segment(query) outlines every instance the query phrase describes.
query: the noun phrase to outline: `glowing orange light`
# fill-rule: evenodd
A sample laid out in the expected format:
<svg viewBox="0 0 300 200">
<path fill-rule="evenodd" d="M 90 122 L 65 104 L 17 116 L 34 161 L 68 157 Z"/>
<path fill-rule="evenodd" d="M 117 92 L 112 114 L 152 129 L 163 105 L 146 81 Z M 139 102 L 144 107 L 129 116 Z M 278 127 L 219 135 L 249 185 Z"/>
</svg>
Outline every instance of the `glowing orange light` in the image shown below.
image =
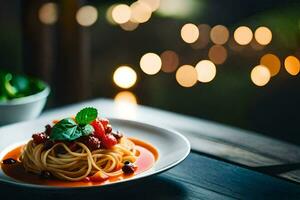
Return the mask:
<svg viewBox="0 0 300 200">
<path fill-rule="evenodd" d="M 51 25 L 57 22 L 58 17 L 57 4 L 53 3 L 44 3 L 40 8 L 38 14 L 39 20 L 43 23 L 49 25 Z"/>
<path fill-rule="evenodd" d="M 128 5 L 124 4 L 121 4 L 114 6 L 112 10 L 112 18 L 116 23 L 121 24 L 125 23 L 129 21 L 131 17 L 131 9 Z"/>
<path fill-rule="evenodd" d="M 250 43 L 253 37 L 253 34 L 250 28 L 245 26 L 241 26 L 237 28 L 234 33 L 234 38 L 237 43 L 241 45 L 246 45 Z"/>
<path fill-rule="evenodd" d="M 199 26 L 198 24 L 199 36 L 196 42 L 195 42 L 191 44 L 192 48 L 196 49 L 200 49 L 206 47 L 208 45 L 209 41 L 210 30 L 211 30 L 210 26 L 206 24 L 200 24 Z"/>
<path fill-rule="evenodd" d="M 227 57 L 227 51 L 223 46 L 219 45 L 213 45 L 209 50 L 208 56 L 211 61 L 216 64 L 220 64 L 224 63 Z"/>
<path fill-rule="evenodd" d="M 133 69 L 128 66 L 121 66 L 114 72 L 113 77 L 113 79 L 116 85 L 117 85 L 122 88 L 129 88 L 133 86 L 136 82 L 137 78 L 137 74 L 136 73 Z"/>
<path fill-rule="evenodd" d="M 184 87 L 191 87 L 197 83 L 197 72 L 195 68 L 193 66 L 189 65 L 184 65 L 180 67 L 179 67 L 176 73 L 176 79 L 179 84 Z"/>
<path fill-rule="evenodd" d="M 179 58 L 176 52 L 170 50 L 166 50 L 168 51 L 165 51 L 160 55 L 162 63 L 162 71 L 169 73 L 174 72 L 177 68 L 179 64 Z"/>
<path fill-rule="evenodd" d="M 295 76 L 296 75 L 299 73 L 300 69 L 300 63 L 298 59 L 294 56 L 289 56 L 285 59 L 284 63 L 286 71 L 290 74 Z"/>
<path fill-rule="evenodd" d="M 143 3 L 148 5 L 151 9 L 152 12 L 156 11 L 159 7 L 160 5 L 160 0 L 137 0 Z"/>
<path fill-rule="evenodd" d="M 271 76 L 274 76 L 279 73 L 281 64 L 280 61 L 280 60 L 276 55 L 272 54 L 267 54 L 263 56 L 262 56 L 260 60 L 260 64 L 265 66 L 269 69 Z"/>
<path fill-rule="evenodd" d="M 131 31 L 135 30 L 138 26 L 140 24 L 136 23 L 132 22 L 133 21 L 128 21 L 128 22 L 121 24 L 120 25 L 121 28 L 126 31 Z"/>
<path fill-rule="evenodd" d="M 198 39 L 199 35 L 199 31 L 197 26 L 193 24 L 189 23 L 187 24 L 185 24 L 181 29 L 181 36 L 183 40 L 187 43 L 193 43 Z"/>
<path fill-rule="evenodd" d="M 257 42 L 261 45 L 266 45 L 270 43 L 272 39 L 272 33 L 270 29 L 266 27 L 261 27 L 257 28 L 254 34 L 254 36 Z"/>
<path fill-rule="evenodd" d="M 147 53 L 141 57 L 140 62 L 140 66 L 143 72 L 149 75 L 153 75 L 159 72 L 161 68 L 162 64 L 162 62 L 160 58 L 157 54 L 153 53 Z"/>
<path fill-rule="evenodd" d="M 95 23 L 98 17 L 98 12 L 96 8 L 92 6 L 88 5 L 84 6 L 83 6 L 77 11 L 76 15 L 76 19 L 79 24 L 83 26 L 90 26 Z"/>
<path fill-rule="evenodd" d="M 259 66 L 254 67 L 251 72 L 251 79 L 254 84 L 258 86 L 263 86 L 267 84 L 270 80 L 271 76 L 270 72 L 267 67 L 266 67 L 262 65 L 257 65 Z"/>
<path fill-rule="evenodd" d="M 224 44 L 228 41 L 229 37 L 229 32 L 227 28 L 225 26 L 221 25 L 217 25 L 212 28 L 210 33 L 210 37 L 213 43 L 221 45 Z"/>
<path fill-rule="evenodd" d="M 216 68 L 214 64 L 209 60 L 201 60 L 201 61 L 197 63 L 196 68 L 195 66 L 197 73 L 198 77 L 198 81 L 205 83 L 209 82 L 213 80 L 216 74 Z"/>
<path fill-rule="evenodd" d="M 146 4 L 142 2 L 138 1 L 137 1 L 130 5 L 131 11 L 131 16 L 130 20 L 133 22 L 138 23 L 143 23 L 147 22 L 150 18 L 152 13 L 151 8 Z"/>
<path fill-rule="evenodd" d="M 128 91 L 121 91 L 123 92 L 119 92 L 115 97 L 114 100 L 117 102 L 124 102 L 133 104 L 137 104 L 137 100 L 135 95 L 132 92 Z"/>
</svg>

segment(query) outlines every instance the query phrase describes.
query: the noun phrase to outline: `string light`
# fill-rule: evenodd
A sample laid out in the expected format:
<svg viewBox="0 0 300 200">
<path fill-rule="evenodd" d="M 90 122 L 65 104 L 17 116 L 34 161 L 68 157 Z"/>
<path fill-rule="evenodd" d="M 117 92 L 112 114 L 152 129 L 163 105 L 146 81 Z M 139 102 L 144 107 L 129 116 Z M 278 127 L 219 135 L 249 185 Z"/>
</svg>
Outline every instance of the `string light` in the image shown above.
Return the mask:
<svg viewBox="0 0 300 200">
<path fill-rule="evenodd" d="M 136 82 L 137 78 L 137 74 L 136 73 L 133 69 L 128 66 L 121 66 L 114 72 L 113 77 L 113 79 L 116 85 L 117 85 L 122 88 L 129 88 L 133 86 Z"/>
<path fill-rule="evenodd" d="M 159 72 L 161 68 L 162 64 L 162 62 L 160 58 L 157 54 L 153 53 L 147 53 L 141 57 L 140 62 L 140 66 L 143 72 L 149 75 L 153 75 Z"/>
<path fill-rule="evenodd" d="M 281 64 L 280 61 L 280 60 L 276 55 L 272 54 L 267 54 L 263 56 L 262 56 L 260 60 L 260 64 L 263 65 L 269 69 L 271 76 L 274 76 L 279 73 Z"/>
<path fill-rule="evenodd" d="M 135 95 L 132 92 L 128 91 L 123 91 L 119 92 L 115 97 L 114 100 L 117 102 L 124 102 L 132 104 L 137 104 L 137 100 Z"/>
<path fill-rule="evenodd" d="M 82 26 L 90 26 L 95 23 L 98 17 L 98 12 L 96 8 L 92 6 L 88 5 L 84 6 L 83 6 L 77 11 L 76 15 L 76 19 L 79 25 L 80 24 Z"/>
<path fill-rule="evenodd" d="M 126 31 L 131 31 L 135 30 L 138 26 L 140 24 L 136 23 L 132 22 L 133 21 L 128 21 L 128 22 L 121 24 L 120 25 L 121 28 Z"/>
<path fill-rule="evenodd" d="M 114 6 L 112 10 L 112 18 L 116 23 L 121 24 L 125 23 L 129 21 L 131 17 L 131 10 L 129 6 L 125 4 L 121 4 Z"/>
<path fill-rule="evenodd" d="M 257 28 L 254 34 L 254 36 L 257 42 L 261 45 L 267 45 L 271 42 L 272 38 L 272 33 L 270 29 L 266 27 L 261 27 Z"/>
<path fill-rule="evenodd" d="M 180 67 L 179 67 L 176 73 L 176 79 L 179 84 L 184 87 L 191 87 L 197 83 L 197 72 L 195 68 L 193 66 L 189 65 L 184 65 Z"/>
<path fill-rule="evenodd" d="M 234 38 L 237 43 L 241 45 L 246 45 L 250 43 L 253 37 L 253 34 L 250 28 L 245 26 L 241 26 L 237 28 L 234 33 Z"/>
<path fill-rule="evenodd" d="M 227 57 L 227 51 L 223 46 L 219 45 L 213 45 L 209 50 L 208 56 L 211 61 L 216 64 L 223 64 L 225 61 Z"/>
<path fill-rule="evenodd" d="M 39 10 L 38 13 L 39 20 L 43 23 L 47 25 L 51 25 L 57 22 L 58 17 L 58 13 L 57 4 L 53 3 L 46 3 L 42 5 Z"/>
<path fill-rule="evenodd" d="M 152 12 L 156 11 L 160 6 L 160 0 L 137 0 L 143 3 L 148 5 L 151 9 Z"/>
<path fill-rule="evenodd" d="M 166 50 L 160 55 L 162 63 L 162 71 L 168 73 L 174 72 L 177 68 L 179 64 L 179 58 L 176 52 L 170 50 Z"/>
<path fill-rule="evenodd" d="M 147 22 L 150 18 L 152 13 L 151 8 L 146 4 L 140 1 L 137 1 L 130 5 L 131 11 L 131 16 L 130 20 L 133 22 L 138 23 L 143 23 Z"/>
<path fill-rule="evenodd" d="M 206 24 L 200 24 L 199 26 L 198 24 L 199 36 L 196 42 L 195 42 L 191 44 L 192 48 L 196 49 L 200 49 L 206 47 L 208 45 L 209 41 L 210 30 L 211 30 L 210 26 Z"/>
<path fill-rule="evenodd" d="M 228 41 L 229 37 L 229 32 L 227 28 L 225 26 L 221 25 L 217 25 L 212 28 L 210 33 L 210 37 L 213 43 L 221 45 L 224 44 Z"/>
<path fill-rule="evenodd" d="M 298 59 L 294 56 L 289 56 L 285 59 L 284 63 L 286 71 L 290 74 L 294 76 L 298 74 L 300 70 L 300 63 Z"/>
<path fill-rule="evenodd" d="M 199 31 L 197 26 L 193 24 L 189 23 L 187 24 L 185 24 L 181 29 L 181 36 L 183 40 L 187 43 L 193 43 L 198 39 L 199 35 Z"/>
<path fill-rule="evenodd" d="M 196 68 L 198 79 L 198 81 L 205 83 L 209 82 L 213 80 L 216 74 L 216 68 L 214 64 L 209 60 L 200 60 L 202 61 L 198 62 L 195 68 Z"/>
<path fill-rule="evenodd" d="M 271 76 L 271 74 L 269 70 L 266 66 L 260 65 L 258 65 L 253 68 L 251 72 L 251 79 L 254 84 L 258 86 L 263 86 L 267 84 L 270 80 Z"/>
</svg>

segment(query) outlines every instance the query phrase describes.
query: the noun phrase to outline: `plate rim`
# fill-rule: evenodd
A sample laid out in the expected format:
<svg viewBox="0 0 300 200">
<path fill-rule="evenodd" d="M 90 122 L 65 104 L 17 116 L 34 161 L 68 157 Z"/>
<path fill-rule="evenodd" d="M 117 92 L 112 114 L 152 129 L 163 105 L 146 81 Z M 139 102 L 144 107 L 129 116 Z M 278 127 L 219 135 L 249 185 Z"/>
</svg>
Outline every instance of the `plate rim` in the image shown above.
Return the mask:
<svg viewBox="0 0 300 200">
<path fill-rule="evenodd" d="M 173 163 L 149 174 L 143 174 L 142 172 L 140 176 L 136 176 L 132 178 L 127 179 L 102 185 L 86 186 L 64 187 L 66 186 L 51 186 L 41 185 L 23 182 L 16 180 L 15 181 L 11 180 L 5 180 L 0 178 L 0 183 L 2 183 L 14 186 L 33 189 L 52 190 L 60 191 L 71 190 L 87 189 L 104 188 L 111 187 L 116 185 L 120 185 L 126 183 L 132 183 L 132 182 L 140 180 L 157 175 L 166 171 L 176 166 L 180 163 L 185 160 L 190 153 L 191 149 L 191 145 L 189 141 L 184 135 L 179 132 L 175 130 L 170 128 L 166 128 L 148 123 L 135 120 L 124 119 L 120 118 L 108 118 L 109 120 L 124 122 L 132 124 L 138 124 L 148 128 L 157 129 L 168 132 L 174 134 L 178 137 L 183 141 L 184 141 L 186 148 L 187 148 L 184 154 L 180 159 Z M 31 123 L 35 121 L 30 121 L 27 123 Z M 159 155 L 159 159 L 161 158 Z M 0 169 L 1 171 L 1 166 Z"/>
</svg>

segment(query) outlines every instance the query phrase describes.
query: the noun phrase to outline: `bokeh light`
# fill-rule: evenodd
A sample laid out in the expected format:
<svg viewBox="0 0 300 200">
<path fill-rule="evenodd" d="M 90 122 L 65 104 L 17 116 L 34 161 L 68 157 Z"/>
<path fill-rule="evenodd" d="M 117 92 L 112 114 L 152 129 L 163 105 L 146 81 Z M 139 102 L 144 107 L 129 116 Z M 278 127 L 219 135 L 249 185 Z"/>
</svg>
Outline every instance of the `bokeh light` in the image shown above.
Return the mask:
<svg viewBox="0 0 300 200">
<path fill-rule="evenodd" d="M 133 22 L 138 23 L 143 23 L 147 22 L 150 18 L 152 13 L 151 9 L 148 5 L 148 4 L 138 1 L 135 2 L 130 5 L 131 11 L 131 16 L 130 20 Z"/>
<path fill-rule="evenodd" d="M 117 85 L 122 88 L 129 88 L 133 86 L 136 82 L 137 78 L 137 74 L 136 73 L 133 69 L 128 66 L 121 66 L 114 72 L 113 77 L 113 79 L 116 85 Z"/>
<path fill-rule="evenodd" d="M 209 82 L 213 80 L 216 74 L 216 65 L 215 67 L 214 63 L 209 60 L 200 60 L 202 61 L 198 62 L 195 68 L 196 68 L 198 79 L 198 81 L 205 83 Z"/>
<path fill-rule="evenodd" d="M 117 4 L 114 4 L 110 6 L 109 7 L 106 12 L 106 19 L 110 24 L 115 25 L 116 23 L 114 20 L 112 16 L 112 12 L 115 6 L 117 6 Z"/>
<path fill-rule="evenodd" d="M 280 60 L 276 55 L 272 54 L 268 53 L 270 54 L 267 54 L 261 57 L 260 62 L 260 64 L 265 66 L 269 69 L 271 76 L 274 76 L 279 73 L 281 65 Z"/>
<path fill-rule="evenodd" d="M 161 68 L 162 64 L 162 62 L 160 58 L 157 54 L 153 53 L 147 53 L 141 57 L 140 62 L 140 66 L 143 72 L 149 75 L 153 75 L 159 72 Z"/>
<path fill-rule="evenodd" d="M 264 49 L 265 45 L 263 45 L 259 44 L 256 40 L 252 40 L 250 43 L 250 45 L 252 48 L 253 49 L 257 51 Z"/>
<path fill-rule="evenodd" d="M 166 50 L 160 55 L 162 63 L 162 71 L 168 73 L 174 72 L 177 68 L 179 64 L 179 58 L 176 52 L 170 50 Z"/>
<path fill-rule="evenodd" d="M 208 45 L 209 41 L 210 32 L 211 28 L 209 25 L 205 24 L 200 24 L 199 26 L 198 24 L 199 36 L 196 42 L 195 42 L 191 44 L 192 48 L 197 49 L 205 48 Z"/>
<path fill-rule="evenodd" d="M 199 31 L 197 26 L 193 24 L 189 23 L 187 24 L 185 24 L 181 29 L 181 36 L 183 40 L 187 43 L 193 43 L 198 39 L 199 35 Z"/>
<path fill-rule="evenodd" d="M 300 64 L 298 58 L 297 58 L 294 56 L 288 56 L 285 60 L 284 62 L 285 68 L 288 73 L 292 75 L 297 75 L 299 73 L 300 69 Z"/>
<path fill-rule="evenodd" d="M 217 25 L 215 26 L 211 29 L 210 36 L 211 40 L 213 43 L 221 45 L 226 43 L 228 41 L 229 37 L 229 32 L 227 28 L 225 26 L 221 25 Z"/>
<path fill-rule="evenodd" d="M 156 11 L 160 6 L 160 0 L 137 0 L 139 1 L 146 4 L 150 7 L 152 12 Z"/>
<path fill-rule="evenodd" d="M 131 10 L 129 6 L 125 4 L 121 4 L 114 6 L 112 10 L 112 18 L 116 23 L 121 24 L 125 23 L 129 21 L 131 17 Z"/>
<path fill-rule="evenodd" d="M 140 24 L 136 23 L 132 22 L 133 21 L 128 21 L 128 22 L 121 24 L 120 25 L 121 28 L 126 31 L 131 31 L 135 30 L 138 26 Z"/>
<path fill-rule="evenodd" d="M 117 102 L 124 102 L 133 104 L 137 104 L 137 99 L 136 97 L 132 92 L 128 91 L 123 91 L 119 92 L 115 97 L 114 100 Z"/>
<path fill-rule="evenodd" d="M 90 26 L 95 23 L 98 17 L 98 12 L 96 8 L 92 6 L 88 5 L 84 6 L 83 6 L 77 11 L 76 15 L 76 19 L 79 25 L 80 24 L 82 26 Z"/>
<path fill-rule="evenodd" d="M 191 87 L 197 83 L 197 72 L 195 68 L 193 66 L 189 65 L 184 65 L 180 67 L 179 67 L 176 73 L 176 79 L 179 84 L 184 87 Z"/>
<path fill-rule="evenodd" d="M 254 34 L 254 36 L 257 42 L 261 45 L 267 45 L 271 42 L 272 38 L 272 33 L 270 29 L 266 27 L 261 27 L 257 28 Z"/>
<path fill-rule="evenodd" d="M 218 64 L 223 64 L 227 58 L 227 50 L 221 45 L 214 45 L 209 49 L 208 56 L 209 58 L 213 63 Z"/>
<path fill-rule="evenodd" d="M 267 84 L 270 80 L 271 76 L 271 74 L 269 70 L 266 66 L 260 65 L 258 65 L 253 68 L 251 72 L 251 79 L 254 84 L 258 86 L 263 86 Z"/>
<path fill-rule="evenodd" d="M 236 42 L 233 38 L 230 38 L 228 42 L 228 47 L 235 52 L 239 52 L 238 53 L 243 51 L 244 48 L 245 50 L 245 46 L 240 45 L 237 43 Z"/>
<path fill-rule="evenodd" d="M 241 26 L 237 28 L 234 33 L 234 38 L 237 43 L 241 45 L 246 45 L 250 43 L 253 37 L 253 34 L 250 28 L 245 26 Z"/>
<path fill-rule="evenodd" d="M 39 20 L 43 23 L 49 25 L 51 25 L 57 22 L 58 17 L 58 13 L 57 4 L 53 3 L 46 3 L 42 5 L 39 10 L 38 13 Z"/>
</svg>

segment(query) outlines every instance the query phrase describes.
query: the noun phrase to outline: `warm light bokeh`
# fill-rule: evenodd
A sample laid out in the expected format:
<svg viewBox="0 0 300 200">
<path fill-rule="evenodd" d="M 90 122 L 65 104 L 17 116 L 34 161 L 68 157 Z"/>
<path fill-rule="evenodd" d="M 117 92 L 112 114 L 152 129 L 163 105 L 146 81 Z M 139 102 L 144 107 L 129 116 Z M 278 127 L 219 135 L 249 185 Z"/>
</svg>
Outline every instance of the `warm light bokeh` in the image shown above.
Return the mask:
<svg viewBox="0 0 300 200">
<path fill-rule="evenodd" d="M 131 16 L 130 21 L 137 23 L 143 23 L 147 22 L 150 18 L 152 13 L 152 11 L 148 4 L 144 3 L 140 1 L 135 1 L 137 2 L 132 3 L 130 7 L 131 9 Z"/>
<path fill-rule="evenodd" d="M 199 31 L 197 26 L 193 24 L 189 23 L 187 24 L 185 24 L 181 29 L 181 36 L 183 40 L 187 43 L 193 43 L 198 39 L 199 35 Z"/>
<path fill-rule="evenodd" d="M 117 102 L 124 102 L 133 104 L 137 104 L 137 100 L 135 95 L 132 92 L 128 91 L 123 91 L 119 92 L 115 97 L 114 100 Z"/>
<path fill-rule="evenodd" d="M 179 64 L 179 58 L 176 52 L 170 50 L 166 50 L 160 55 L 162 63 L 162 71 L 168 73 L 174 72 L 177 68 Z"/>
<path fill-rule="evenodd" d="M 193 66 L 189 65 L 184 65 L 180 67 L 179 67 L 176 73 L 176 79 L 179 84 L 184 87 L 191 87 L 197 83 L 197 72 L 195 68 Z"/>
<path fill-rule="evenodd" d="M 286 71 L 290 74 L 295 76 L 296 75 L 299 73 L 300 69 L 300 64 L 298 58 L 297 58 L 294 56 L 289 56 L 285 59 L 284 63 Z"/>
<path fill-rule="evenodd" d="M 133 69 L 128 66 L 121 66 L 114 72 L 113 77 L 113 79 L 116 85 L 122 88 L 129 88 L 133 86 L 136 82 L 137 78 L 137 74 L 136 73 Z"/>
<path fill-rule="evenodd" d="M 237 43 L 241 45 L 246 45 L 250 43 L 253 37 L 253 34 L 250 28 L 245 26 L 241 26 L 237 28 L 234 33 L 234 38 Z"/>
<path fill-rule="evenodd" d="M 161 68 L 162 64 L 162 62 L 160 58 L 157 54 L 153 53 L 147 53 L 141 57 L 140 62 L 140 66 L 143 72 L 149 75 L 153 75 L 159 72 Z"/>
<path fill-rule="evenodd" d="M 224 46 L 218 45 L 214 45 L 209 49 L 208 56 L 209 58 L 213 63 L 218 64 L 222 64 L 226 61 L 227 57 L 227 51 Z"/>
<path fill-rule="evenodd" d="M 96 8 L 92 6 L 88 5 L 84 6 L 83 6 L 77 11 L 76 15 L 76 19 L 79 25 L 80 24 L 82 26 L 90 26 L 95 23 L 98 17 L 98 12 Z"/>
<path fill-rule="evenodd" d="M 58 17 L 58 13 L 57 4 L 55 3 L 46 3 L 42 5 L 39 10 L 38 13 L 39 20 L 43 23 L 49 25 L 51 25 L 57 22 Z"/>
<path fill-rule="evenodd" d="M 135 30 L 138 26 L 140 24 L 136 23 L 132 22 L 133 21 L 128 21 L 128 22 L 121 24 L 120 25 L 121 28 L 126 31 L 131 31 Z"/>
<path fill-rule="evenodd" d="M 112 10 L 112 18 L 116 23 L 121 24 L 125 23 L 129 21 L 131 17 L 131 10 L 129 6 L 125 4 L 121 4 L 114 6 Z"/>
<path fill-rule="evenodd" d="M 216 74 L 216 65 L 215 67 L 214 63 L 209 60 L 200 60 L 202 61 L 198 62 L 195 68 L 196 68 L 198 79 L 198 81 L 205 83 L 209 82 L 213 80 Z"/>
<path fill-rule="evenodd" d="M 192 48 L 196 49 L 200 49 L 205 47 L 207 46 L 209 42 L 210 34 L 211 27 L 209 25 L 205 24 L 200 24 L 199 26 L 198 24 L 199 36 L 196 42 L 195 42 L 191 44 Z"/>
<path fill-rule="evenodd" d="M 271 76 L 274 76 L 279 73 L 281 65 L 280 60 L 276 55 L 272 54 L 267 54 L 263 56 L 262 56 L 260 60 L 260 64 L 265 66 L 269 69 Z"/>
<path fill-rule="evenodd" d="M 225 26 L 221 25 L 217 25 L 215 26 L 211 29 L 210 36 L 211 40 L 213 43 L 221 45 L 226 43 L 228 41 L 229 37 L 229 32 L 227 28 Z"/>
<path fill-rule="evenodd" d="M 160 0 L 138 0 L 138 1 L 146 4 L 150 7 L 152 12 L 157 11 L 155 10 L 159 9 L 160 5 Z"/>
<path fill-rule="evenodd" d="M 271 42 L 272 38 L 272 33 L 270 29 L 266 27 L 261 27 L 257 28 L 254 34 L 254 36 L 257 42 L 261 45 L 267 45 Z"/>
<path fill-rule="evenodd" d="M 258 65 L 253 68 L 251 72 L 251 79 L 254 84 L 258 86 L 263 86 L 267 84 L 270 80 L 271 76 L 271 74 L 269 70 L 266 66 L 260 65 Z"/>
</svg>

